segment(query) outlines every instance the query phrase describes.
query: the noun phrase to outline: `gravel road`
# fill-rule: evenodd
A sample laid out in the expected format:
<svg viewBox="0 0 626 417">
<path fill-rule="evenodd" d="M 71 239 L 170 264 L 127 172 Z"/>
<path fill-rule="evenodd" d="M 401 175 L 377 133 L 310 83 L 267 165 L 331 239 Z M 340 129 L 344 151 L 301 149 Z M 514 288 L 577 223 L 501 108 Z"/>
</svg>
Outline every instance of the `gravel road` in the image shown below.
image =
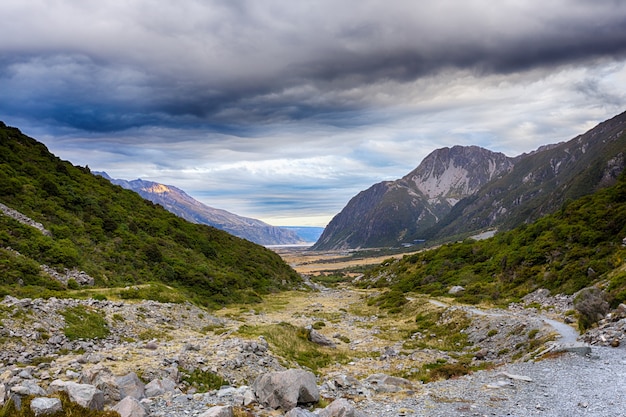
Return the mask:
<svg viewBox="0 0 626 417">
<path fill-rule="evenodd" d="M 570 353 L 537 362 L 527 362 L 511 364 L 489 371 L 482 371 L 460 378 L 423 385 L 413 396 L 396 400 L 377 398 L 359 404 L 359 408 L 372 416 L 386 417 L 397 416 L 430 416 L 434 417 L 455 416 L 545 416 L 565 417 L 576 416 L 626 416 L 626 348 L 616 348 L 594 347 L 590 356 L 581 356 Z"/>
</svg>

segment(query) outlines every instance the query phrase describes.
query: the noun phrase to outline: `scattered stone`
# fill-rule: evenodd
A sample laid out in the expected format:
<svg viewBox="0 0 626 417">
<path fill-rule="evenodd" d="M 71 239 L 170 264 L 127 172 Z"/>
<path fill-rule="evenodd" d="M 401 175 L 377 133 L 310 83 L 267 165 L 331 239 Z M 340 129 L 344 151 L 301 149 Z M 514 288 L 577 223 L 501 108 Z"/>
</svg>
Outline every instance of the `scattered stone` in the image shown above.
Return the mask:
<svg viewBox="0 0 626 417">
<path fill-rule="evenodd" d="M 318 417 L 367 417 L 367 414 L 361 412 L 357 410 L 352 406 L 348 400 L 344 399 L 338 399 L 333 401 L 330 405 L 323 410 L 319 412 Z"/>
<path fill-rule="evenodd" d="M 266 407 L 274 409 L 280 408 L 285 412 L 294 408 L 299 404 L 304 404 L 315 403 L 319 401 L 319 393 L 314 373 L 302 370 L 292 369 L 287 371 L 267 373 L 259 376 L 251 386 L 259 402 Z"/>
<path fill-rule="evenodd" d="M 234 417 L 233 409 L 232 406 L 214 406 L 209 409 L 200 415 L 199 417 Z"/>
<path fill-rule="evenodd" d="M 138 400 L 145 398 L 145 386 L 143 383 L 134 372 L 129 373 L 129 374 L 116 378 L 116 383 L 119 388 L 120 397 L 123 398 L 130 396 Z"/>
<path fill-rule="evenodd" d="M 529 377 L 521 375 L 512 374 L 507 372 L 502 372 L 498 375 L 501 375 L 513 380 L 515 380 L 527 382 L 533 382 L 533 379 Z"/>
<path fill-rule="evenodd" d="M 336 344 L 332 340 L 318 332 L 314 329 L 311 328 L 309 332 L 309 336 L 308 337 L 310 341 L 319 345 L 334 348 L 336 347 Z"/>
<path fill-rule="evenodd" d="M 296 407 L 291 410 L 285 414 L 285 417 L 318 417 L 318 415 L 307 410 Z"/>
<path fill-rule="evenodd" d="M 112 408 L 112 410 L 118 412 L 120 415 L 120 417 L 144 417 L 148 416 L 148 412 L 140 402 L 136 398 L 129 396 L 125 397 L 125 398 Z"/>
<path fill-rule="evenodd" d="M 63 410 L 61 400 L 57 398 L 37 397 L 32 399 L 30 406 L 31 411 L 37 416 L 43 416 L 52 414 L 60 412 Z"/>
<path fill-rule="evenodd" d="M 371 385 L 376 392 L 384 392 L 388 393 L 397 392 L 401 391 L 403 389 L 412 389 L 413 385 L 411 381 L 403 378 L 390 376 L 381 373 L 371 375 L 367 378 L 366 378 L 365 382 Z"/>
<path fill-rule="evenodd" d="M 176 388 L 176 382 L 168 378 L 162 379 L 155 379 L 148 383 L 145 387 L 145 397 L 154 397 L 165 394 L 167 392 L 173 392 Z"/>
<path fill-rule="evenodd" d="M 60 391 L 65 391 L 68 395 L 71 401 L 75 402 L 84 407 L 94 410 L 103 410 L 104 406 L 104 397 L 103 392 L 92 385 L 86 384 L 81 384 L 70 381 L 55 380 L 50 384 L 49 393 L 54 393 Z"/>
</svg>

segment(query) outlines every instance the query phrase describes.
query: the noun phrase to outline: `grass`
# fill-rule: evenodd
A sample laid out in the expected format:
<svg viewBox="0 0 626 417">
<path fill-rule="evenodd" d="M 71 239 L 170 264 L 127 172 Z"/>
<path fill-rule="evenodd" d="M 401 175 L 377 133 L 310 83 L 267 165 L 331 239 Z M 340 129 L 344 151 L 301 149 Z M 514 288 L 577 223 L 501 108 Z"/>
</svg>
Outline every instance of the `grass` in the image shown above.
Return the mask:
<svg viewBox="0 0 626 417">
<path fill-rule="evenodd" d="M 209 371 L 203 371 L 200 369 L 196 369 L 190 373 L 184 369 L 180 369 L 181 377 L 182 381 L 190 387 L 194 388 L 200 393 L 206 392 L 217 389 L 221 387 L 229 384 L 229 382 L 220 376 Z"/>
<path fill-rule="evenodd" d="M 88 309 L 81 305 L 65 309 L 61 314 L 65 320 L 64 334 L 69 340 L 104 338 L 108 336 L 110 332 L 107 322 L 101 314 L 92 309 Z"/>
<path fill-rule="evenodd" d="M 438 359 L 437 361 L 425 364 L 421 367 L 417 375 L 413 375 L 412 377 L 425 383 L 432 382 L 437 380 L 453 378 L 469 374 L 475 371 L 493 368 L 493 364 L 489 362 L 482 362 L 476 365 L 472 363 L 471 354 L 458 359 L 455 363 L 451 363 L 444 359 Z"/>
<path fill-rule="evenodd" d="M 446 351 L 458 351 L 470 344 L 466 333 L 461 331 L 469 327 L 471 321 L 465 313 L 458 310 L 447 310 L 438 309 L 434 310 L 427 310 L 417 313 L 414 325 L 408 329 L 408 338 L 412 340 L 407 340 L 404 344 L 404 349 L 424 349 L 428 348 Z"/>
<path fill-rule="evenodd" d="M 322 369 L 332 364 L 349 362 L 350 358 L 345 352 L 339 349 L 324 348 L 308 340 L 308 331 L 302 327 L 298 327 L 286 322 L 282 322 L 277 324 L 254 326 L 244 325 L 239 327 L 238 333 L 244 336 L 253 337 L 264 336 L 270 345 L 274 353 L 283 358 L 286 366 L 292 366 L 296 364 L 304 368 L 306 368 L 319 375 Z"/>
</svg>

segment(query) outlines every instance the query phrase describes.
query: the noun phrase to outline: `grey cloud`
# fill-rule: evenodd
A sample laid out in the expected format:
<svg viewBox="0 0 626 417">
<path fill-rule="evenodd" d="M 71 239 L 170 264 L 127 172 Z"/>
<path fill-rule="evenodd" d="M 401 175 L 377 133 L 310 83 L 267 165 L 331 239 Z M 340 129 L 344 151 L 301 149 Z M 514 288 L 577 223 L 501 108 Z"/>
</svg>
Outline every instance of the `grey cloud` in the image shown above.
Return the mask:
<svg viewBox="0 0 626 417">
<path fill-rule="evenodd" d="M 245 125 L 314 119 L 331 124 L 350 126 L 359 121 L 350 116 L 373 105 L 366 96 L 353 95 L 334 102 L 329 94 L 392 80 L 403 84 L 445 69 L 469 69 L 478 73 L 507 73 L 579 62 L 599 57 L 623 57 L 626 50 L 626 11 L 621 2 L 555 1 L 539 6 L 535 3 L 514 4 L 477 1 L 463 3 L 448 1 L 430 4 L 405 1 L 377 2 L 312 2 L 194 1 L 148 7 L 148 2 L 102 4 L 98 6 L 61 2 L 57 10 L 49 8 L 46 13 L 21 7 L 21 27 L 9 25 L 0 42 L 4 65 L 1 81 L 31 93 L 20 102 L 20 91 L 13 89 L 16 99 L 13 106 L 82 130 L 113 131 L 148 125 L 179 126 L 193 124 L 216 131 L 236 132 Z M 311 95 L 329 100 L 303 100 L 288 93 L 299 86 L 308 86 Z M 33 100 L 50 103 L 48 107 L 32 106 Z M 6 42 L 17 37 L 21 50 Z M 0 10 L 17 6 L 9 0 Z M 36 92 L 23 86 L 37 85 Z"/>
</svg>

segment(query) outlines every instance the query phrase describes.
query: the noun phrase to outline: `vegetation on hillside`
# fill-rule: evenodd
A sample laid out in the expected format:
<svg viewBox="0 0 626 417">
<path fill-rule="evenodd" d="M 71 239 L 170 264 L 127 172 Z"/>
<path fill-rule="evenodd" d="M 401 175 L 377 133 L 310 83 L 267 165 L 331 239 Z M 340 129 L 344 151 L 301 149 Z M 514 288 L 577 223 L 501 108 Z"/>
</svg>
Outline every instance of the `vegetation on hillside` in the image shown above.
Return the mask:
<svg viewBox="0 0 626 417">
<path fill-rule="evenodd" d="M 166 284 L 150 287 L 169 292 L 182 292 L 186 298 L 203 305 L 216 306 L 235 301 L 258 300 L 258 295 L 289 287 L 300 280 L 299 276 L 272 251 L 209 226 L 191 224 L 132 192 L 113 185 L 104 178 L 92 175 L 87 167 L 77 167 L 52 155 L 44 145 L 24 135 L 17 129 L 7 127 L 0 122 L 0 202 L 43 224 L 53 235 L 48 236 L 5 215 L 0 215 L 0 296 L 7 294 L 29 296 L 63 296 L 67 289 L 41 272 L 39 265 L 46 264 L 60 271 L 65 268 L 83 270 L 94 278 L 98 287 L 131 287 L 152 283 Z"/>
<path fill-rule="evenodd" d="M 460 301 L 471 303 L 487 302 L 504 303 L 515 300 L 538 288 L 547 288 L 554 292 L 572 294 L 583 288 L 596 284 L 603 284 L 613 306 L 626 300 L 626 271 L 620 269 L 626 256 L 626 249 L 622 245 L 622 240 L 626 235 L 626 176 L 622 175 L 616 185 L 564 205 L 558 212 L 508 232 L 496 234 L 493 238 L 480 241 L 469 239 L 462 242 L 447 244 L 436 249 L 405 256 L 400 260 L 390 259 L 367 272 L 359 285 L 378 287 L 392 287 L 390 294 L 410 291 L 435 295 L 446 295 L 452 286 L 463 286 L 466 290 L 456 295 Z"/>
</svg>

